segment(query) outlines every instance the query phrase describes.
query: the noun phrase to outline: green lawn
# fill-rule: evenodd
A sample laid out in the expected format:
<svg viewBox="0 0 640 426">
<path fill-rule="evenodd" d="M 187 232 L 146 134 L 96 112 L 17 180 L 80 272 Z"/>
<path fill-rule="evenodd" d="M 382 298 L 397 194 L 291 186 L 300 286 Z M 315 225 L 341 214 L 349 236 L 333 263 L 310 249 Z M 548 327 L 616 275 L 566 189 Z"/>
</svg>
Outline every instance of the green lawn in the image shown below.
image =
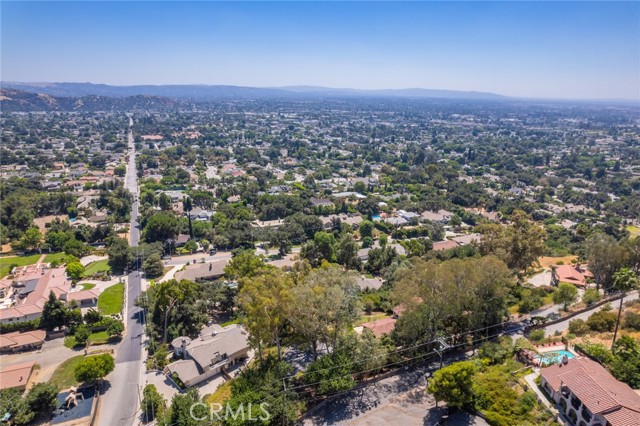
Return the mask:
<svg viewBox="0 0 640 426">
<path fill-rule="evenodd" d="M 26 256 L 4 257 L 0 257 L 0 278 L 8 274 L 11 270 L 12 265 L 15 266 L 25 266 L 35 264 L 41 256 L 40 254 L 34 254 L 32 255 Z"/>
<path fill-rule="evenodd" d="M 93 333 L 89 337 L 89 342 L 95 345 L 105 344 L 108 343 L 109 337 L 106 331 L 102 331 Z M 78 345 L 75 338 L 73 335 L 68 335 L 70 336 L 65 337 L 64 345 L 69 348 L 72 348 Z"/>
<path fill-rule="evenodd" d="M 105 315 L 117 314 L 121 312 L 123 304 L 124 292 L 124 283 L 119 283 L 111 286 L 106 289 L 99 295 L 98 302 L 98 308 L 101 313 Z"/>
<path fill-rule="evenodd" d="M 63 251 L 58 253 L 51 253 L 46 255 L 43 262 L 48 263 L 56 262 L 59 264 L 65 263 L 65 259 L 66 255 Z"/>
<path fill-rule="evenodd" d="M 110 267 L 108 263 L 108 259 L 98 261 L 88 264 L 85 268 L 84 276 L 89 277 L 101 272 L 110 272 Z"/>
<path fill-rule="evenodd" d="M 54 372 L 48 383 L 54 385 L 60 389 L 66 389 L 74 386 L 78 386 L 80 383 L 76 381 L 74 372 L 76 367 L 84 357 L 82 354 L 68 359 L 58 366 Z"/>
<path fill-rule="evenodd" d="M 82 290 L 89 290 L 95 287 L 96 285 L 97 284 L 89 283 L 79 283 L 78 285 L 82 287 Z"/>
</svg>

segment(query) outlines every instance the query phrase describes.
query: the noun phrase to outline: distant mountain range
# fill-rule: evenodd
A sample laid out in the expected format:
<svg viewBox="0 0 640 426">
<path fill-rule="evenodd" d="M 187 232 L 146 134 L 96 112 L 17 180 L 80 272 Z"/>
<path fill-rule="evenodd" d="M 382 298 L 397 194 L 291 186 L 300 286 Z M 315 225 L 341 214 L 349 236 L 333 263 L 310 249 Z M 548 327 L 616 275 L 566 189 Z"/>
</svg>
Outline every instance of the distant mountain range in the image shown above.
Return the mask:
<svg viewBox="0 0 640 426">
<path fill-rule="evenodd" d="M 297 86 L 266 88 L 220 85 L 149 85 L 115 86 L 102 84 L 82 83 L 41 83 L 3 82 L 0 85 L 3 89 L 14 89 L 28 92 L 60 97 L 103 96 L 120 98 L 134 96 L 152 96 L 205 101 L 209 100 L 238 98 L 243 99 L 285 98 L 290 97 L 391 97 L 414 98 L 465 99 L 474 100 L 505 100 L 510 98 L 501 95 L 485 92 L 446 90 L 411 88 L 407 89 L 362 90 L 358 89 L 315 87 L 317 86 Z"/>
<path fill-rule="evenodd" d="M 139 95 L 123 97 L 115 97 L 90 95 L 78 97 L 62 96 L 54 96 L 42 93 L 33 93 L 21 90 L 2 88 L 0 92 L 0 109 L 5 112 L 10 111 L 30 112 L 35 111 L 121 111 L 144 110 L 163 110 L 172 109 L 178 106 L 189 107 L 189 102 L 165 97 Z"/>
</svg>

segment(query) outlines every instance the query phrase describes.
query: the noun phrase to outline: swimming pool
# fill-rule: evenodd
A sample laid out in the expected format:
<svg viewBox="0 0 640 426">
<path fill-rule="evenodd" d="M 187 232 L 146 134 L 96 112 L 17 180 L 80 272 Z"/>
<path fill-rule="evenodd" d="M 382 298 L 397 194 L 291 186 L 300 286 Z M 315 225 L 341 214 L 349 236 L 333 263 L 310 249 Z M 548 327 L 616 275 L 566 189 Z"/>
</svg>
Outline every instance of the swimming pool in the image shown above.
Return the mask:
<svg viewBox="0 0 640 426">
<path fill-rule="evenodd" d="M 574 358 L 576 356 L 574 354 L 568 351 L 564 350 L 558 350 L 542 353 L 536 356 L 535 359 L 539 360 L 541 366 L 546 366 L 556 364 L 561 362 L 564 356 L 567 356 L 568 359 Z"/>
</svg>

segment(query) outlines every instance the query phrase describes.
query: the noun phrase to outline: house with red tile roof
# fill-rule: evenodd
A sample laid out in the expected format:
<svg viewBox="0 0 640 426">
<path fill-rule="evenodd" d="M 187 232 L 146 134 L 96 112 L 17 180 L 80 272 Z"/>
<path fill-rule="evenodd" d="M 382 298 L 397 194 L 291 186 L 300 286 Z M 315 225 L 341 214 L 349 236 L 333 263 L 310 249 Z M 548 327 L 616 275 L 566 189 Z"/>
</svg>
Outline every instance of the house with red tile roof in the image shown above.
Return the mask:
<svg viewBox="0 0 640 426">
<path fill-rule="evenodd" d="M 8 353 L 39 349 L 42 347 L 46 337 L 46 332 L 43 330 L 32 330 L 34 331 L 8 333 L 4 334 L 0 334 L 0 353 Z"/>
<path fill-rule="evenodd" d="M 368 329 L 372 331 L 375 336 L 379 338 L 386 334 L 390 334 L 395 327 L 396 319 L 389 317 L 376 320 L 362 324 L 363 329 Z"/>
<path fill-rule="evenodd" d="M 67 296 L 71 289 L 71 280 L 67 277 L 65 268 L 47 268 L 39 266 L 16 277 L 12 285 L 15 291 L 13 305 L 4 309 L 0 309 L 0 323 L 4 324 L 16 322 L 29 321 L 40 318 L 43 308 L 51 292 L 59 299 L 66 301 Z"/>
<path fill-rule="evenodd" d="M 552 281 L 554 285 L 558 285 L 561 282 L 569 283 L 582 288 L 587 287 L 587 278 L 592 278 L 593 276 L 590 271 L 579 265 L 559 265 L 552 270 Z"/>
<path fill-rule="evenodd" d="M 617 380 L 600 364 L 587 358 L 577 357 L 570 359 L 565 358 L 562 362 L 542 369 L 540 386 L 549 394 L 561 412 L 576 426 L 635 426 L 640 425 L 640 395 L 624 383 Z"/>
<path fill-rule="evenodd" d="M 23 391 L 25 390 L 35 366 L 35 362 L 32 361 L 13 365 L 4 366 L 0 367 L 0 390 L 14 388 Z"/>
</svg>

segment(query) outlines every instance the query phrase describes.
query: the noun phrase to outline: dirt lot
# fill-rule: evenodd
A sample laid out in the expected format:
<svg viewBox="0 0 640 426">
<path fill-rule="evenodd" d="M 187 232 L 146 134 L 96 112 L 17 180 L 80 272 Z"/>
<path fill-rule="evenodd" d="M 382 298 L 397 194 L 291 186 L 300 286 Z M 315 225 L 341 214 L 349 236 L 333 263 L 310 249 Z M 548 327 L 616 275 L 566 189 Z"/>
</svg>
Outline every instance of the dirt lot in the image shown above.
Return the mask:
<svg viewBox="0 0 640 426">
<path fill-rule="evenodd" d="M 538 261 L 541 267 L 545 268 L 549 268 L 558 264 L 558 262 L 562 262 L 565 264 L 571 264 L 578 256 L 565 256 L 563 257 L 539 257 Z"/>
</svg>

